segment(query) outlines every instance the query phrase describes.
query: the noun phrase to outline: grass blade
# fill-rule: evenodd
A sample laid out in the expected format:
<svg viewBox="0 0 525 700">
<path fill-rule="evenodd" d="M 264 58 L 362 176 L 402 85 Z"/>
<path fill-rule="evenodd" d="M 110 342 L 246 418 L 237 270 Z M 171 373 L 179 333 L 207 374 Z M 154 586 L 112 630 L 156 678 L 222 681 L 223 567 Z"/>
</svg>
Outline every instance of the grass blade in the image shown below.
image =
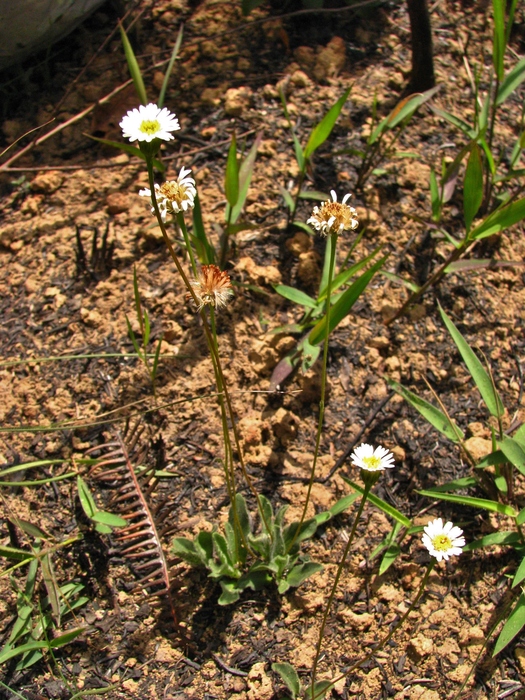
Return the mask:
<svg viewBox="0 0 525 700">
<path fill-rule="evenodd" d="M 148 100 L 144 83 L 140 69 L 131 45 L 124 29 L 119 22 L 119 27 L 123 46 L 131 78 L 132 78 L 136 92 L 141 104 L 144 105 L 148 105 Z"/>
<path fill-rule="evenodd" d="M 525 625 L 525 594 L 522 592 L 514 608 L 511 612 L 497 640 L 493 653 L 493 658 L 501 651 L 519 634 Z"/>
<path fill-rule="evenodd" d="M 237 157 L 237 152 L 236 137 L 234 132 L 228 154 L 226 166 L 224 187 L 227 201 L 230 207 L 233 208 L 237 203 L 239 196 L 239 167 Z"/>
<path fill-rule="evenodd" d="M 320 122 L 314 128 L 311 133 L 304 151 L 304 157 L 307 161 L 311 156 L 325 141 L 330 135 L 352 88 L 350 86 L 343 94 L 335 104 L 330 109 Z"/>
<path fill-rule="evenodd" d="M 496 391 L 490 376 L 481 363 L 477 356 L 470 347 L 462 335 L 440 305 L 439 308 L 442 318 L 454 341 L 488 409 L 491 415 L 498 417 L 502 415 L 504 410 L 503 405 Z"/>
<path fill-rule="evenodd" d="M 183 25 L 181 25 L 175 43 L 166 71 L 157 103 L 159 109 L 163 106 L 168 85 L 173 69 L 174 63 L 179 52 L 183 36 Z"/>
<path fill-rule="evenodd" d="M 444 413 L 433 405 L 393 380 L 387 379 L 387 382 L 392 389 L 402 396 L 409 403 L 432 425 L 440 432 L 453 442 L 458 443 L 463 439 L 464 434 L 454 421 L 453 421 Z"/>
<path fill-rule="evenodd" d="M 525 197 L 499 208 L 488 216 L 485 220 L 469 233 L 469 239 L 473 241 L 481 239 L 502 231 L 525 218 Z"/>
<path fill-rule="evenodd" d="M 513 507 L 494 501 L 463 495 L 447 493 L 439 493 L 439 500 L 456 503 L 493 512 L 497 512 L 516 519 L 518 513 Z M 435 492 L 428 490 L 419 490 L 416 492 L 420 495 L 435 499 L 437 496 Z"/>
<path fill-rule="evenodd" d="M 483 197 L 483 168 L 479 146 L 473 142 L 470 154 L 468 159 L 465 173 L 463 198 L 465 227 L 468 234 L 474 218 L 481 205 Z"/>
</svg>

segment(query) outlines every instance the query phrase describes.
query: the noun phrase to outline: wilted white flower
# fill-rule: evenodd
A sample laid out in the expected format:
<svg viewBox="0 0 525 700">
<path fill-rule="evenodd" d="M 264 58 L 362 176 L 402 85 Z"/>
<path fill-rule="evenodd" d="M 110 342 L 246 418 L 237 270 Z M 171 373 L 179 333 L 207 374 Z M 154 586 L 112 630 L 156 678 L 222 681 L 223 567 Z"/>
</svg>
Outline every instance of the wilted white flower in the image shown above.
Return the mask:
<svg viewBox="0 0 525 700">
<path fill-rule="evenodd" d="M 439 562 L 443 559 L 448 560 L 449 556 L 454 555 L 460 555 L 462 552 L 462 547 L 466 545 L 462 530 L 451 522 L 447 522 L 444 526 L 442 518 L 438 518 L 428 523 L 423 532 L 422 541 L 424 545 L 428 550 L 431 556 L 434 556 Z"/>
<path fill-rule="evenodd" d="M 155 192 L 157 201 L 163 222 L 166 221 L 168 213 L 176 214 L 182 211 L 186 211 L 194 207 L 194 200 L 196 195 L 195 180 L 187 175 L 191 173 L 191 170 L 182 167 L 179 173 L 177 180 L 171 181 L 167 181 L 161 185 L 155 184 Z M 139 191 L 139 196 L 151 197 L 151 190 L 147 188 Z M 154 213 L 153 207 L 151 212 Z"/>
<path fill-rule="evenodd" d="M 212 264 L 210 265 L 203 265 L 197 279 L 190 281 L 198 301 L 198 310 L 201 310 L 205 305 L 209 305 L 218 308 L 226 305 L 233 293 L 230 277 L 226 271 L 222 271 L 218 266 Z M 189 293 L 186 297 L 189 301 L 192 297 Z"/>
<path fill-rule="evenodd" d="M 331 190 L 332 201 L 323 202 L 320 207 L 315 206 L 311 216 L 306 223 L 309 224 L 323 235 L 333 234 L 334 233 L 339 234 L 346 230 L 355 230 L 359 224 L 357 217 L 357 211 L 346 203 L 352 194 L 346 194 L 343 198 L 342 202 L 338 202 L 336 192 Z"/>
<path fill-rule="evenodd" d="M 123 132 L 123 136 L 131 141 L 141 141 L 150 142 L 155 139 L 159 139 L 168 141 L 174 138 L 170 132 L 175 131 L 180 129 L 179 119 L 166 108 L 160 108 L 155 104 L 151 103 L 146 106 L 142 105 L 132 110 L 128 111 L 120 123 Z"/>
<path fill-rule="evenodd" d="M 371 445 L 364 443 L 354 449 L 351 459 L 353 465 L 367 471 L 381 471 L 395 466 L 393 454 L 381 446 L 375 448 Z"/>
</svg>

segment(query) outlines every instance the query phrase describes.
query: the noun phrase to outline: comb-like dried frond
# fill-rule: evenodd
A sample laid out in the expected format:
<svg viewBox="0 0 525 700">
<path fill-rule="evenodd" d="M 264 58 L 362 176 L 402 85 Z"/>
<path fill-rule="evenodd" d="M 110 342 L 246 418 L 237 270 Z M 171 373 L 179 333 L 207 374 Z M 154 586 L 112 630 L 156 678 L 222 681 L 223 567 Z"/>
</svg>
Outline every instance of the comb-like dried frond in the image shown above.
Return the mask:
<svg viewBox="0 0 525 700">
<path fill-rule="evenodd" d="M 131 566 L 139 577 L 137 588 L 148 590 L 150 596 L 165 596 L 176 624 L 177 618 L 171 593 L 168 567 L 154 519 L 138 479 L 133 462 L 136 456 L 142 431 L 136 426 L 124 440 L 117 431 L 115 440 L 87 451 L 91 454 L 102 451 L 102 455 L 90 471 L 89 476 L 95 480 L 104 482 L 115 490 L 108 507 L 113 511 L 128 521 L 128 525 L 119 529 L 114 537 L 120 545 L 120 554 L 128 560 Z"/>
</svg>

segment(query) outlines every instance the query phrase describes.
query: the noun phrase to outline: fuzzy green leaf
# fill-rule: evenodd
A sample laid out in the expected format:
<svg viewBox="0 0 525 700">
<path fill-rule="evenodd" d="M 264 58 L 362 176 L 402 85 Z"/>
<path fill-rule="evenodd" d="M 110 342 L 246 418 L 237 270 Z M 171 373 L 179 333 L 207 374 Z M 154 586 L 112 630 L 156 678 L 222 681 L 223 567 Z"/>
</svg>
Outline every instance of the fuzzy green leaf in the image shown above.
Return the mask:
<svg viewBox="0 0 525 700">
<path fill-rule="evenodd" d="M 305 562 L 305 563 L 295 566 L 289 573 L 286 578 L 286 582 L 292 587 L 297 587 L 305 580 L 312 575 L 322 570 L 323 566 L 316 562 Z"/>
<path fill-rule="evenodd" d="M 301 685 L 299 677 L 294 667 L 288 663 L 273 663 L 271 667 L 274 672 L 278 674 L 292 695 L 292 700 L 296 700 L 301 691 Z"/>
</svg>

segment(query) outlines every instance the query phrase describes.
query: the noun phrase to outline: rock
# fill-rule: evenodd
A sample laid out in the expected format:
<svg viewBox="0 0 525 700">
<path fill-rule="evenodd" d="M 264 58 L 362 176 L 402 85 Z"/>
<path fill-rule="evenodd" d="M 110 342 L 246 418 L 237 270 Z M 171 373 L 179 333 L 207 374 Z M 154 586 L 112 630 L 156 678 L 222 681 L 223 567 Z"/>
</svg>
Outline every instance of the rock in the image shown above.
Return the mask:
<svg viewBox="0 0 525 700">
<path fill-rule="evenodd" d="M 311 84 L 311 82 L 309 78 L 304 71 L 296 70 L 291 76 L 290 81 L 295 87 L 304 88 Z"/>
<path fill-rule="evenodd" d="M 247 696 L 248 700 L 269 700 L 274 696 L 272 679 L 267 674 L 265 670 L 265 662 L 254 663 L 247 676 L 248 688 Z"/>
<path fill-rule="evenodd" d="M 492 441 L 481 437 L 469 437 L 465 442 L 465 447 L 476 461 L 478 462 L 492 452 Z"/>
<path fill-rule="evenodd" d="M 241 87 L 239 88 L 231 88 L 226 91 L 224 108 L 227 115 L 235 117 L 241 116 L 244 111 L 251 106 L 253 91 L 248 87 Z"/>
<path fill-rule="evenodd" d="M 62 172 L 58 171 L 48 171 L 39 174 L 31 181 L 30 186 L 32 191 L 46 194 L 50 194 L 59 189 L 64 180 L 64 176 Z"/>
<path fill-rule="evenodd" d="M 291 238 L 286 241 L 286 247 L 295 257 L 299 257 L 300 254 L 311 250 L 312 246 L 312 240 L 310 236 L 304 232 L 299 231 Z"/>
<path fill-rule="evenodd" d="M 294 51 L 294 57 L 300 67 L 308 71 L 312 71 L 315 65 L 316 58 L 314 49 L 308 46 L 298 46 Z"/>
<path fill-rule="evenodd" d="M 129 200 L 128 195 L 122 192 L 116 192 L 109 194 L 106 198 L 106 203 L 109 215 L 114 215 L 122 213 L 129 209 Z"/>
<path fill-rule="evenodd" d="M 321 272 L 319 264 L 320 260 L 319 256 L 314 250 L 299 254 L 299 263 L 297 271 L 297 276 L 303 284 L 309 287 L 316 287 L 320 278 Z"/>
<path fill-rule="evenodd" d="M 249 257 L 244 257 L 240 259 L 235 268 L 237 272 L 245 272 L 250 280 L 252 282 L 261 286 L 271 286 L 281 283 L 281 272 L 275 267 L 270 265 L 262 266 L 257 265 L 253 259 Z"/>
<path fill-rule="evenodd" d="M 420 634 L 413 638 L 412 638 L 408 647 L 408 653 L 410 657 L 417 662 L 433 653 L 434 649 L 434 645 L 433 640 L 428 638 L 421 634 Z"/>
<path fill-rule="evenodd" d="M 346 60 L 346 48 L 344 40 L 340 37 L 335 36 L 331 39 L 327 46 L 321 49 L 317 55 L 313 73 L 315 79 L 320 82 L 324 81 L 328 78 L 333 78 L 340 72 L 343 67 Z"/>
</svg>

